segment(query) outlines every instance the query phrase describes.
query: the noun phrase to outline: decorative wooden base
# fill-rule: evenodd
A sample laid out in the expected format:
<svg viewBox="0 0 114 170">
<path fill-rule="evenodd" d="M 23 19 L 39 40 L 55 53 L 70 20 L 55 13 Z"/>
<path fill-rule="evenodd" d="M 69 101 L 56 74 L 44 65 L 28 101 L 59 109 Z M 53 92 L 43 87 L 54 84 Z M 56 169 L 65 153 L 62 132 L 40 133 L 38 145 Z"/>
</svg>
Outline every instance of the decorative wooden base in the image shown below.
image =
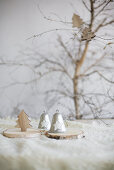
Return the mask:
<svg viewBox="0 0 114 170">
<path fill-rule="evenodd" d="M 48 130 L 41 129 L 37 129 L 40 131 L 41 135 L 46 135 L 44 134 L 48 132 Z"/>
<path fill-rule="evenodd" d="M 40 135 L 38 134 L 45 135 L 50 138 L 59 139 L 73 139 L 80 138 L 84 137 L 84 135 L 83 131 L 69 128 L 67 128 L 67 131 L 63 133 L 53 133 L 47 132 L 43 130 L 39 129 L 35 130 L 35 129 L 28 128 L 26 132 L 22 132 L 20 128 L 17 128 L 13 129 L 8 129 L 3 132 L 3 135 L 10 138 L 26 138 L 37 137 Z"/>
<path fill-rule="evenodd" d="M 79 130 L 71 129 L 67 129 L 66 132 L 62 133 L 52 133 L 46 132 L 45 135 L 50 138 L 59 139 L 74 139 L 75 138 L 76 139 L 85 137 L 84 136 L 84 135 L 83 131 Z"/>
<path fill-rule="evenodd" d="M 22 132 L 20 128 L 17 128 L 13 129 L 8 129 L 3 132 L 3 135 L 10 138 L 27 138 L 34 137 L 38 137 L 39 133 L 40 135 L 40 130 L 39 129 L 35 130 L 35 129 L 28 128 L 26 132 Z"/>
</svg>

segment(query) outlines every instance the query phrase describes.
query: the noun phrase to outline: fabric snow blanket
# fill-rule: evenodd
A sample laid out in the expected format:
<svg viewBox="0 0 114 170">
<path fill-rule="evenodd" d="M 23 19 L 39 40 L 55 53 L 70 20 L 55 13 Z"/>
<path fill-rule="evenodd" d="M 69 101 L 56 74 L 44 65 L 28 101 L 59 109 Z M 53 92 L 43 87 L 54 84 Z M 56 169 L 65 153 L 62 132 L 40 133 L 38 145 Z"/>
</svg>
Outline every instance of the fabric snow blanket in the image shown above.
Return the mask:
<svg viewBox="0 0 114 170">
<path fill-rule="evenodd" d="M 43 135 L 36 138 L 7 138 L 2 135 L 3 130 L 10 128 L 14 128 L 15 124 L 15 119 L 6 118 L 8 119 L 0 119 L 0 170 L 114 170 L 114 120 L 106 120 L 100 121 L 96 120 L 76 121 L 68 121 L 67 123 L 69 127 L 75 128 L 79 128 L 84 131 L 85 138 L 78 139 L 62 140 L 50 139 Z M 38 128 L 38 120 L 31 120 L 31 123 L 34 128 Z"/>
</svg>

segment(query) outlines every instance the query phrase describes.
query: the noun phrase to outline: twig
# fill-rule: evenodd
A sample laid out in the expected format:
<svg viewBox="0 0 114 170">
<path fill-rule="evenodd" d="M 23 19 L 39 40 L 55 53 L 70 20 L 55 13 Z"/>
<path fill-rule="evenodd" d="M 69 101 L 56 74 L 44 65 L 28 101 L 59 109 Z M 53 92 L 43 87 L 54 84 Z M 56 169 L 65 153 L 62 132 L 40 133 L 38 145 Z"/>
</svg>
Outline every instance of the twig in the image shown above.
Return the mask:
<svg viewBox="0 0 114 170">
<path fill-rule="evenodd" d="M 44 19 L 48 20 L 49 21 L 59 22 L 65 24 L 72 24 L 72 22 L 65 21 L 61 20 L 56 20 L 48 17 L 44 14 L 39 5 L 39 3 L 37 6 L 40 12 Z"/>
<path fill-rule="evenodd" d="M 57 31 L 63 31 L 76 30 L 72 28 L 71 29 L 65 28 L 60 28 L 58 29 L 53 29 L 46 31 L 43 32 L 32 36 L 26 39 L 27 40 L 38 37 L 42 36 L 44 34 Z"/>
<path fill-rule="evenodd" d="M 114 81 L 112 81 L 108 79 L 98 71 L 94 71 L 87 74 L 83 75 L 82 76 L 89 76 L 95 73 L 96 73 L 105 80 L 110 83 L 114 84 Z M 79 76 L 81 77 L 81 75 Z"/>
</svg>

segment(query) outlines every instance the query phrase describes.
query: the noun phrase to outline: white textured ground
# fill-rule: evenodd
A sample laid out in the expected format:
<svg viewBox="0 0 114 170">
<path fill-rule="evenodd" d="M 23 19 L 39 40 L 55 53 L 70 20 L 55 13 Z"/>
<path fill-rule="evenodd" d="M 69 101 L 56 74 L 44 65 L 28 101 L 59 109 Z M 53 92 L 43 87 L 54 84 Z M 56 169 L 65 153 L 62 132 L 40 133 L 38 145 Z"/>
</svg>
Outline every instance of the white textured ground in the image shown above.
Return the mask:
<svg viewBox="0 0 114 170">
<path fill-rule="evenodd" d="M 109 121 L 109 120 L 105 121 L 108 123 L 110 122 L 110 127 L 103 124 L 99 125 L 97 121 L 88 121 L 68 122 L 69 126 L 78 128 L 82 129 L 85 133 L 85 138 L 81 139 L 64 140 L 60 140 L 50 139 L 44 136 L 39 136 L 38 138 L 24 139 L 12 139 L 4 137 L 2 134 L 3 129 L 15 126 L 15 121 L 11 119 L 0 119 L 0 170 L 113 170 L 114 168 L 114 120 Z M 38 124 L 38 121 L 32 121 L 32 125 L 36 128 Z"/>
</svg>

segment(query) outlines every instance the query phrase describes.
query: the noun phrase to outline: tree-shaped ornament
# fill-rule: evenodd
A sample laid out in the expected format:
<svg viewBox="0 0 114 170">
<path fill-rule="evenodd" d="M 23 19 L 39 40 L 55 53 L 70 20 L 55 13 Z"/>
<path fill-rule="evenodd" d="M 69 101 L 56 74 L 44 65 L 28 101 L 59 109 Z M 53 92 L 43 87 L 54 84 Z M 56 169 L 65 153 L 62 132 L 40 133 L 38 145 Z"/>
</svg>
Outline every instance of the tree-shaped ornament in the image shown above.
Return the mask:
<svg viewBox="0 0 114 170">
<path fill-rule="evenodd" d="M 21 128 L 21 131 L 24 132 L 28 129 L 26 128 L 31 128 L 32 126 L 28 123 L 30 123 L 30 119 L 29 121 L 28 116 L 24 111 L 23 109 L 18 116 L 18 120 L 16 121 L 17 123 L 18 124 L 14 127 Z"/>
<path fill-rule="evenodd" d="M 40 133 L 40 130 L 39 129 L 35 129 L 31 128 L 32 126 L 30 124 L 30 119 L 29 121 L 28 116 L 24 111 L 23 109 L 18 116 L 17 125 L 14 127 L 17 127 L 12 129 L 8 129 L 4 131 L 3 130 L 3 135 L 10 138 L 24 138 L 28 137 L 26 138 L 30 137 L 28 138 L 33 137 L 38 137 Z"/>
</svg>

